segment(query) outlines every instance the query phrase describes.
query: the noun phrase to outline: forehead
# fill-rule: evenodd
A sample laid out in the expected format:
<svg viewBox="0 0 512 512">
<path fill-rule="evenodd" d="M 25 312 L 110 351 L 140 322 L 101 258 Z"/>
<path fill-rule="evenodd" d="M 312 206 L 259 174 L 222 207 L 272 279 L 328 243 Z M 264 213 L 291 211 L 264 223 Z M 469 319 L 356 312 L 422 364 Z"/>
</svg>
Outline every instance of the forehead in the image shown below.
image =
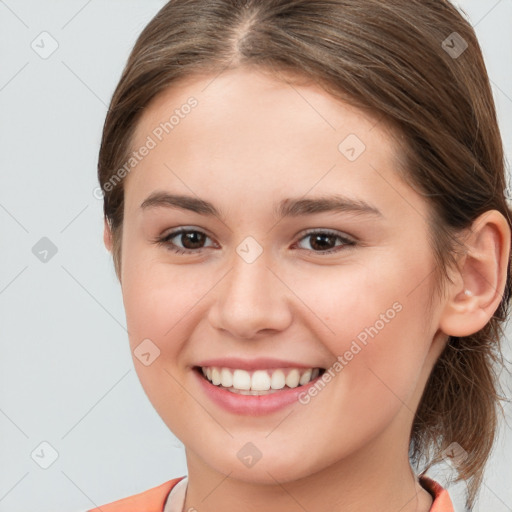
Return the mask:
<svg viewBox="0 0 512 512">
<path fill-rule="evenodd" d="M 211 132 L 212 127 L 236 130 L 230 133 L 238 138 L 246 132 L 253 138 L 270 133 L 270 129 L 278 126 L 281 133 L 280 141 L 288 134 L 296 133 L 307 127 L 312 141 L 327 133 L 336 139 L 352 129 L 362 140 L 370 131 L 374 148 L 378 138 L 381 145 L 389 148 L 394 143 L 393 134 L 380 116 L 367 111 L 362 111 L 335 97 L 310 79 L 289 71 L 274 72 L 254 67 L 243 67 L 225 71 L 219 74 L 195 74 L 181 78 L 155 97 L 146 107 L 137 125 L 132 143 L 135 148 L 143 143 L 147 135 L 154 133 L 164 139 L 179 139 L 184 125 L 193 125 L 197 138 L 206 134 L 211 141 L 219 131 Z"/>
<path fill-rule="evenodd" d="M 146 108 L 138 123 L 132 142 L 132 150 L 136 151 L 150 142 L 151 148 L 127 177 L 126 197 L 127 201 L 140 199 L 157 189 L 179 187 L 185 192 L 203 196 L 221 191 L 229 190 L 242 201 L 265 196 L 272 197 L 276 203 L 279 196 L 300 196 L 310 191 L 325 194 L 334 188 L 371 199 L 397 201 L 396 183 L 391 189 L 385 182 L 396 179 L 399 152 L 394 135 L 381 120 L 334 97 L 318 85 L 299 77 L 283 75 L 278 78 L 254 69 L 236 69 L 216 75 L 194 75 L 180 80 L 158 95 Z"/>
</svg>

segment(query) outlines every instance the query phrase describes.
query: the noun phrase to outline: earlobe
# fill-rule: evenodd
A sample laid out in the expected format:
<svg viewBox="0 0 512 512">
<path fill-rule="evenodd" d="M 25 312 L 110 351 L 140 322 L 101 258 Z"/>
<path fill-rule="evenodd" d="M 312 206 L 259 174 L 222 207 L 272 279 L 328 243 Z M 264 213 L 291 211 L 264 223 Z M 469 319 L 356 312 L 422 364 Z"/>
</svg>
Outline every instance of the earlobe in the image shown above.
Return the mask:
<svg viewBox="0 0 512 512">
<path fill-rule="evenodd" d="M 112 238 L 112 234 L 110 226 L 106 218 L 104 220 L 104 227 L 103 238 L 104 244 L 106 248 L 109 252 L 112 252 L 113 243 Z"/>
<path fill-rule="evenodd" d="M 475 220 L 465 241 L 467 251 L 459 263 L 458 275 L 449 286 L 449 292 L 446 297 L 446 303 L 440 321 L 440 328 L 446 335 L 458 337 L 468 336 L 479 331 L 489 322 L 500 304 L 506 284 L 509 262 L 511 233 L 507 221 L 501 213 L 494 209 L 483 214 Z"/>
</svg>

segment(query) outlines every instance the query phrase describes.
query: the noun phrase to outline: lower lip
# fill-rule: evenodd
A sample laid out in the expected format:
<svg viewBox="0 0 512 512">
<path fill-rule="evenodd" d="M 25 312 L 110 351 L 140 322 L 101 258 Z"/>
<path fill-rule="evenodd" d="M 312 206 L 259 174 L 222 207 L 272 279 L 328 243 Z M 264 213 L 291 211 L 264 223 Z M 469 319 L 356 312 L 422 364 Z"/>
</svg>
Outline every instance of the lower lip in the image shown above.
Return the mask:
<svg viewBox="0 0 512 512">
<path fill-rule="evenodd" d="M 214 385 L 201 375 L 200 370 L 194 369 L 193 372 L 200 383 L 207 396 L 215 403 L 231 413 L 242 415 L 259 416 L 269 414 L 282 409 L 294 403 L 298 402 L 299 395 L 303 394 L 321 378 L 320 376 L 305 385 L 265 395 L 244 395 L 232 392 Z"/>
</svg>

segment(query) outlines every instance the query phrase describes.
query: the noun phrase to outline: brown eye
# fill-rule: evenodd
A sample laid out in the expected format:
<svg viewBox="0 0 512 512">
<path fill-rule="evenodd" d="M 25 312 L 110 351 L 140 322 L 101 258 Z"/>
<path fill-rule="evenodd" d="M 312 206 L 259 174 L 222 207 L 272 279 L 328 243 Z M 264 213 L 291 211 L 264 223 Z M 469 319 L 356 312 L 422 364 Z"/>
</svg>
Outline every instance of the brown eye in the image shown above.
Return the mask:
<svg viewBox="0 0 512 512">
<path fill-rule="evenodd" d="M 336 252 L 346 246 L 351 246 L 355 245 L 355 241 L 339 234 L 326 231 L 314 231 L 306 234 L 301 240 L 308 240 L 310 248 L 306 247 L 300 247 L 301 249 L 312 250 L 313 252 L 326 253 Z"/>
<path fill-rule="evenodd" d="M 183 232 L 179 235 L 179 239 L 185 249 L 196 249 L 201 248 L 205 241 L 207 237 L 202 233 L 195 231 L 191 231 L 189 232 Z"/>
<path fill-rule="evenodd" d="M 171 250 L 177 253 L 196 253 L 201 252 L 202 249 L 209 247 L 204 244 L 209 238 L 206 234 L 198 230 L 186 229 L 181 229 L 176 231 L 172 232 L 157 240 L 158 243 L 167 247 Z"/>
</svg>

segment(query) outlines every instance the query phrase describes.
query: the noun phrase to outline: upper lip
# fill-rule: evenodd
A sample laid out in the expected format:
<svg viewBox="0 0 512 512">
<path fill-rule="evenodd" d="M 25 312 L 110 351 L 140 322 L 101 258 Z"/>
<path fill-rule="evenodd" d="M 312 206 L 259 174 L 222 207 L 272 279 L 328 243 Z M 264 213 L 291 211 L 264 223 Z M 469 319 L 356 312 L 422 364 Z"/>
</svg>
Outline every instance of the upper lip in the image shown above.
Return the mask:
<svg viewBox="0 0 512 512">
<path fill-rule="evenodd" d="M 306 369 L 311 368 L 320 368 L 322 367 L 309 364 L 304 364 L 296 362 L 278 359 L 270 358 L 240 359 L 242 358 L 216 358 L 201 361 L 194 366 L 203 367 L 216 367 L 236 369 L 241 369 L 249 371 L 261 369 L 294 368 L 302 368 Z"/>
</svg>

